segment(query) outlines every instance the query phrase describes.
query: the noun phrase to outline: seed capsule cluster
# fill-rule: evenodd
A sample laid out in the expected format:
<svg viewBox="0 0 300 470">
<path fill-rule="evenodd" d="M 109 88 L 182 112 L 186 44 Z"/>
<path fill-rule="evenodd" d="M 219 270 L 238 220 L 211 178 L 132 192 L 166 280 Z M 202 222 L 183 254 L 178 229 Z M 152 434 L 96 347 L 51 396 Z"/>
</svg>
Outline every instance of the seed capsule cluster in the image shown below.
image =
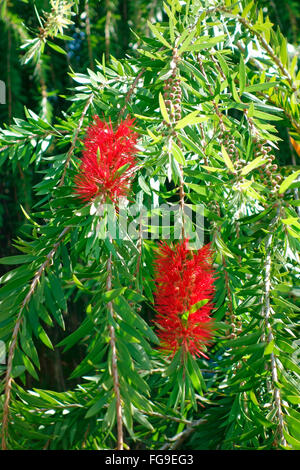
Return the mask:
<svg viewBox="0 0 300 470">
<path fill-rule="evenodd" d="M 224 146 L 230 158 L 233 161 L 235 168 L 236 166 L 238 170 L 239 162 L 239 152 L 234 135 L 229 131 L 228 131 L 223 128 L 218 138 L 218 140 L 219 144 Z"/>
<path fill-rule="evenodd" d="M 235 339 L 242 331 L 242 323 L 239 319 L 238 322 L 235 315 L 230 313 L 231 312 L 226 312 L 226 317 L 225 322 L 231 327 L 225 331 L 225 336 L 229 339 Z"/>
<path fill-rule="evenodd" d="M 164 125 L 170 128 L 174 127 L 174 124 L 181 119 L 182 114 L 181 109 L 181 105 L 182 91 L 180 86 L 181 82 L 179 76 L 177 65 L 180 59 L 176 48 L 174 48 L 172 60 L 170 64 L 171 75 L 164 83 L 164 91 L 163 95 L 168 114 L 170 118 L 170 123 L 164 121 Z"/>
<path fill-rule="evenodd" d="M 271 198 L 282 197 L 278 192 L 283 177 L 277 172 L 278 168 L 278 165 L 274 163 L 276 157 L 272 151 L 272 147 L 263 141 L 259 141 L 254 137 L 254 158 L 263 157 L 267 162 L 261 165 L 258 169 L 260 179 L 263 185 L 269 189 Z M 235 141 L 235 137 L 227 131 L 221 133 L 218 139 L 219 144 L 225 147 L 229 156 L 233 163 L 235 168 L 234 174 L 237 176 L 239 171 L 248 163 L 239 157 L 239 151 Z"/>
<path fill-rule="evenodd" d="M 280 186 L 282 180 L 282 176 L 277 173 L 278 168 L 277 164 L 274 164 L 275 156 L 272 152 L 271 146 L 266 145 L 262 142 L 258 142 L 254 157 L 256 158 L 262 156 L 268 161 L 258 168 L 259 173 L 261 182 L 270 189 L 271 195 L 276 195 Z"/>
<path fill-rule="evenodd" d="M 280 198 L 284 196 L 278 193 L 279 188 L 282 181 L 282 177 L 278 172 L 277 174 L 278 166 L 274 162 L 276 157 L 272 151 L 272 147 L 264 140 L 260 140 L 256 129 L 252 119 L 248 115 L 245 109 L 245 115 L 248 122 L 250 131 L 253 137 L 254 149 L 254 158 L 262 157 L 268 161 L 258 168 L 259 173 L 261 182 L 270 190 L 270 199 L 277 199 L 279 195 Z"/>
</svg>

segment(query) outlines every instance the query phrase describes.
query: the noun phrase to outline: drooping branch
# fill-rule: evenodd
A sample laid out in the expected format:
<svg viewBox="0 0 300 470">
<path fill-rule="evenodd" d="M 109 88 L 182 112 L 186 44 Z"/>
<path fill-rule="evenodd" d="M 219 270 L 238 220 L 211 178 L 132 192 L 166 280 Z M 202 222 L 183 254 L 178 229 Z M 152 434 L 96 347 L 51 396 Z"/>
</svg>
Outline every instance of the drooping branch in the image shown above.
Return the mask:
<svg viewBox="0 0 300 470">
<path fill-rule="evenodd" d="M 48 95 L 46 83 L 44 75 L 44 73 L 41 66 L 41 62 L 37 62 L 35 69 L 35 71 L 38 76 L 40 84 L 41 96 L 41 117 L 43 120 L 47 120 L 47 113 Z"/>
<path fill-rule="evenodd" d="M 233 18 L 244 26 L 250 33 L 256 37 L 261 46 L 272 60 L 277 67 L 280 71 L 282 75 L 288 82 L 293 92 L 297 92 L 297 88 L 289 72 L 275 52 L 255 26 L 251 24 L 246 17 L 233 13 L 229 7 L 223 6 L 219 6 L 215 8 L 207 11 L 207 13 L 211 13 L 213 14 L 218 11 L 220 13 L 225 13 L 228 15 L 232 15 Z"/>
<path fill-rule="evenodd" d="M 118 115 L 118 119 L 120 120 L 122 118 L 125 111 L 127 107 L 127 105 L 130 99 L 139 80 L 145 71 L 144 67 L 138 74 L 134 80 L 127 93 L 125 98 L 125 102 Z"/>
<path fill-rule="evenodd" d="M 200 70 L 205 79 L 208 89 L 209 92 L 212 97 L 211 101 L 215 110 L 217 117 L 218 115 L 219 120 L 220 130 L 222 134 L 225 132 L 225 128 L 223 120 L 223 116 L 216 101 L 213 97 L 214 96 L 214 92 L 209 82 L 203 63 L 200 54 L 198 54 L 197 59 Z"/>
<path fill-rule="evenodd" d="M 117 359 L 116 338 L 115 333 L 115 329 L 113 325 L 109 325 L 110 340 L 110 344 L 112 353 L 112 374 L 113 378 L 114 390 L 116 401 L 117 432 L 117 450 L 123 450 L 123 434 L 122 411 L 122 407 L 120 390 L 118 370 Z M 112 287 L 112 254 L 110 253 L 107 263 L 107 272 L 108 274 L 106 287 L 108 292 Z M 114 317 L 114 311 L 112 302 L 108 302 L 108 307 L 109 313 L 113 319 Z"/>
<path fill-rule="evenodd" d="M 7 435 L 9 419 L 9 413 L 11 396 L 12 380 L 12 368 L 15 350 L 17 345 L 18 336 L 23 319 L 23 311 L 28 305 L 45 270 L 52 262 L 56 252 L 64 237 L 72 227 L 66 227 L 61 233 L 58 238 L 58 240 L 53 246 L 51 250 L 46 257 L 46 259 L 36 273 L 33 279 L 28 292 L 21 305 L 14 328 L 12 336 L 12 340 L 9 348 L 4 390 L 5 399 L 3 408 L 2 429 L 2 450 L 7 450 Z"/>
<path fill-rule="evenodd" d="M 297 92 L 297 88 L 289 72 L 285 67 L 278 56 L 276 54 L 271 47 L 264 38 L 247 20 L 247 19 L 240 16 L 236 16 L 237 20 L 242 23 L 244 27 L 257 37 L 257 39 L 262 47 L 276 65 L 282 74 L 288 82 L 293 92 Z"/>
<path fill-rule="evenodd" d="M 270 304 L 271 286 L 271 265 L 272 261 L 271 252 L 271 247 L 273 239 L 273 235 L 271 231 L 266 239 L 265 246 L 266 256 L 264 266 L 264 298 L 263 313 L 265 325 L 266 337 L 265 339 L 268 344 L 272 342 L 274 338 L 271 325 L 271 308 Z M 276 410 L 276 414 L 278 421 L 278 431 L 280 439 L 282 445 L 286 446 L 286 441 L 283 432 L 284 426 L 282 408 L 282 403 L 280 391 L 276 384 L 278 381 L 278 374 L 276 360 L 274 353 L 271 351 L 270 362 L 272 382 L 271 384 Z"/>
</svg>

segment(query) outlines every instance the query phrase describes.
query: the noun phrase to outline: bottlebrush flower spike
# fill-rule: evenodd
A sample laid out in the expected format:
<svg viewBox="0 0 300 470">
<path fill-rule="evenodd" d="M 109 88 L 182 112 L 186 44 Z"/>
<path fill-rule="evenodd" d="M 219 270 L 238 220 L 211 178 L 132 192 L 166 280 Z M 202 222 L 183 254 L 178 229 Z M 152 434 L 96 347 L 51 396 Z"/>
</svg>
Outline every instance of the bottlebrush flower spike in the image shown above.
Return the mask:
<svg viewBox="0 0 300 470">
<path fill-rule="evenodd" d="M 180 244 L 169 246 L 165 241 L 161 245 L 155 263 L 155 304 L 158 314 L 155 321 L 158 327 L 157 334 L 161 343 L 161 349 L 174 355 L 181 346 L 184 352 L 189 352 L 194 356 L 201 356 L 208 357 L 203 353 L 212 336 L 212 321 L 210 314 L 213 308 L 212 300 L 215 290 L 214 284 L 215 274 L 212 264 L 210 246 L 206 245 L 194 253 L 188 249 L 188 240 L 184 239 Z"/>
<path fill-rule="evenodd" d="M 129 182 L 135 162 L 136 144 L 138 136 L 131 128 L 134 120 L 127 117 L 114 131 L 111 124 L 100 120 L 99 116 L 94 116 L 94 123 L 88 128 L 86 137 L 84 141 L 85 147 L 79 173 L 75 176 L 75 191 L 80 198 L 85 201 L 89 201 L 97 196 L 103 196 L 104 201 L 108 198 L 115 203 L 118 197 L 126 195 L 129 188 Z"/>
</svg>

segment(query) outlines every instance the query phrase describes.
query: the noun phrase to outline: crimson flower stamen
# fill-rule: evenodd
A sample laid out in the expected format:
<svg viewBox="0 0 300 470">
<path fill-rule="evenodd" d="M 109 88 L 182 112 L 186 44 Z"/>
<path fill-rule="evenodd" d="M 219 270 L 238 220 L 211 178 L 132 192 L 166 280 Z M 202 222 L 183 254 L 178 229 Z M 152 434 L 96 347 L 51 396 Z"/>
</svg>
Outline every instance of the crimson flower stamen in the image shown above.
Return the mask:
<svg viewBox="0 0 300 470">
<path fill-rule="evenodd" d="M 102 196 L 104 200 L 108 199 L 115 203 L 119 197 L 128 194 L 129 184 L 133 169 L 136 163 L 135 159 L 136 145 L 138 134 L 131 129 L 134 121 L 128 117 L 114 130 L 110 122 L 101 121 L 98 116 L 94 116 L 94 123 L 87 129 L 87 133 L 84 143 L 85 148 L 83 152 L 83 156 L 79 172 L 75 178 L 75 193 L 84 201 L 89 201 L 98 196 Z"/>
<path fill-rule="evenodd" d="M 155 321 L 158 328 L 157 334 L 161 345 L 161 349 L 173 356 L 181 346 L 183 352 L 188 352 L 195 356 L 202 356 L 207 357 L 204 352 L 212 337 L 212 319 L 210 315 L 213 308 L 212 300 L 215 292 L 214 282 L 215 278 L 215 272 L 212 266 L 212 253 L 209 245 L 204 246 L 195 253 L 188 249 L 188 240 L 184 239 L 180 244 L 170 246 L 165 242 L 161 243 L 155 263 L 155 282 L 156 288 L 154 294 L 157 314 Z"/>
</svg>

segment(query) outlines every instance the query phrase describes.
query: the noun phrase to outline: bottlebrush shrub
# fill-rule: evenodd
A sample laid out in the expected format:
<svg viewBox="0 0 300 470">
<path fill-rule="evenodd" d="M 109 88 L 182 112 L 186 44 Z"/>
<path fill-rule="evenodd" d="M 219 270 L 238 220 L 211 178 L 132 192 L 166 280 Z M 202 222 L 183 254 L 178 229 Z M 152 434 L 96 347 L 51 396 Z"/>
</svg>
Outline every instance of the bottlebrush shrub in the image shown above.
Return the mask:
<svg viewBox="0 0 300 470">
<path fill-rule="evenodd" d="M 133 132 L 131 128 L 133 124 L 134 120 L 129 118 L 119 124 L 116 130 L 114 131 L 111 123 L 102 122 L 99 117 L 94 116 L 95 123 L 90 126 L 87 131 L 87 135 L 84 142 L 85 147 L 79 173 L 75 178 L 76 187 L 75 191 L 84 201 L 88 201 L 100 195 L 103 200 L 116 201 L 120 196 L 125 196 L 128 190 L 128 184 L 132 169 L 135 163 L 134 153 L 136 152 L 137 133 Z"/>
<path fill-rule="evenodd" d="M 195 356 L 201 355 L 207 357 L 204 352 L 208 343 L 212 336 L 212 321 L 210 316 L 213 306 L 211 300 L 214 295 L 214 271 L 212 265 L 211 254 L 209 246 L 204 246 L 196 253 L 191 252 L 188 247 L 188 240 L 184 239 L 181 243 L 170 247 L 166 242 L 161 245 L 155 262 L 156 272 L 155 281 L 156 285 L 155 298 L 155 304 L 157 312 L 156 323 L 159 329 L 158 334 L 162 349 L 174 355 L 180 347 L 184 355 L 188 352 Z"/>
<path fill-rule="evenodd" d="M 2 448 L 46 449 L 295 449 L 299 448 L 299 353 L 297 336 L 299 239 L 297 172 L 280 150 L 281 139 L 299 140 L 299 104 L 297 98 L 297 61 L 289 58 L 286 40 L 256 8 L 256 2 L 174 1 L 164 2 L 164 22 L 150 25 L 147 35 L 140 37 L 133 58 L 95 62 L 95 70 L 73 75 L 74 83 L 70 108 L 50 123 L 31 111 L 0 132 L 0 162 L 19 166 L 24 171 L 33 165 L 39 180 L 34 188 L 36 203 L 29 214 L 26 210 L 26 225 L 13 243 L 21 254 L 0 260 L 2 264 L 13 267 L 0 278 L 0 338 L 6 350 L 1 391 Z M 178 240 L 178 224 L 182 235 L 203 238 L 203 249 L 187 252 L 184 240 Z M 111 197 L 115 209 L 117 196 L 127 194 L 128 200 L 111 215 L 101 199 Z M 114 235 L 106 226 L 113 217 L 120 226 Z M 180 208 L 162 220 L 163 206 Z M 196 220 L 190 211 L 202 207 L 203 221 Z M 213 254 L 214 270 L 208 256 L 208 243 Z"/>
</svg>

